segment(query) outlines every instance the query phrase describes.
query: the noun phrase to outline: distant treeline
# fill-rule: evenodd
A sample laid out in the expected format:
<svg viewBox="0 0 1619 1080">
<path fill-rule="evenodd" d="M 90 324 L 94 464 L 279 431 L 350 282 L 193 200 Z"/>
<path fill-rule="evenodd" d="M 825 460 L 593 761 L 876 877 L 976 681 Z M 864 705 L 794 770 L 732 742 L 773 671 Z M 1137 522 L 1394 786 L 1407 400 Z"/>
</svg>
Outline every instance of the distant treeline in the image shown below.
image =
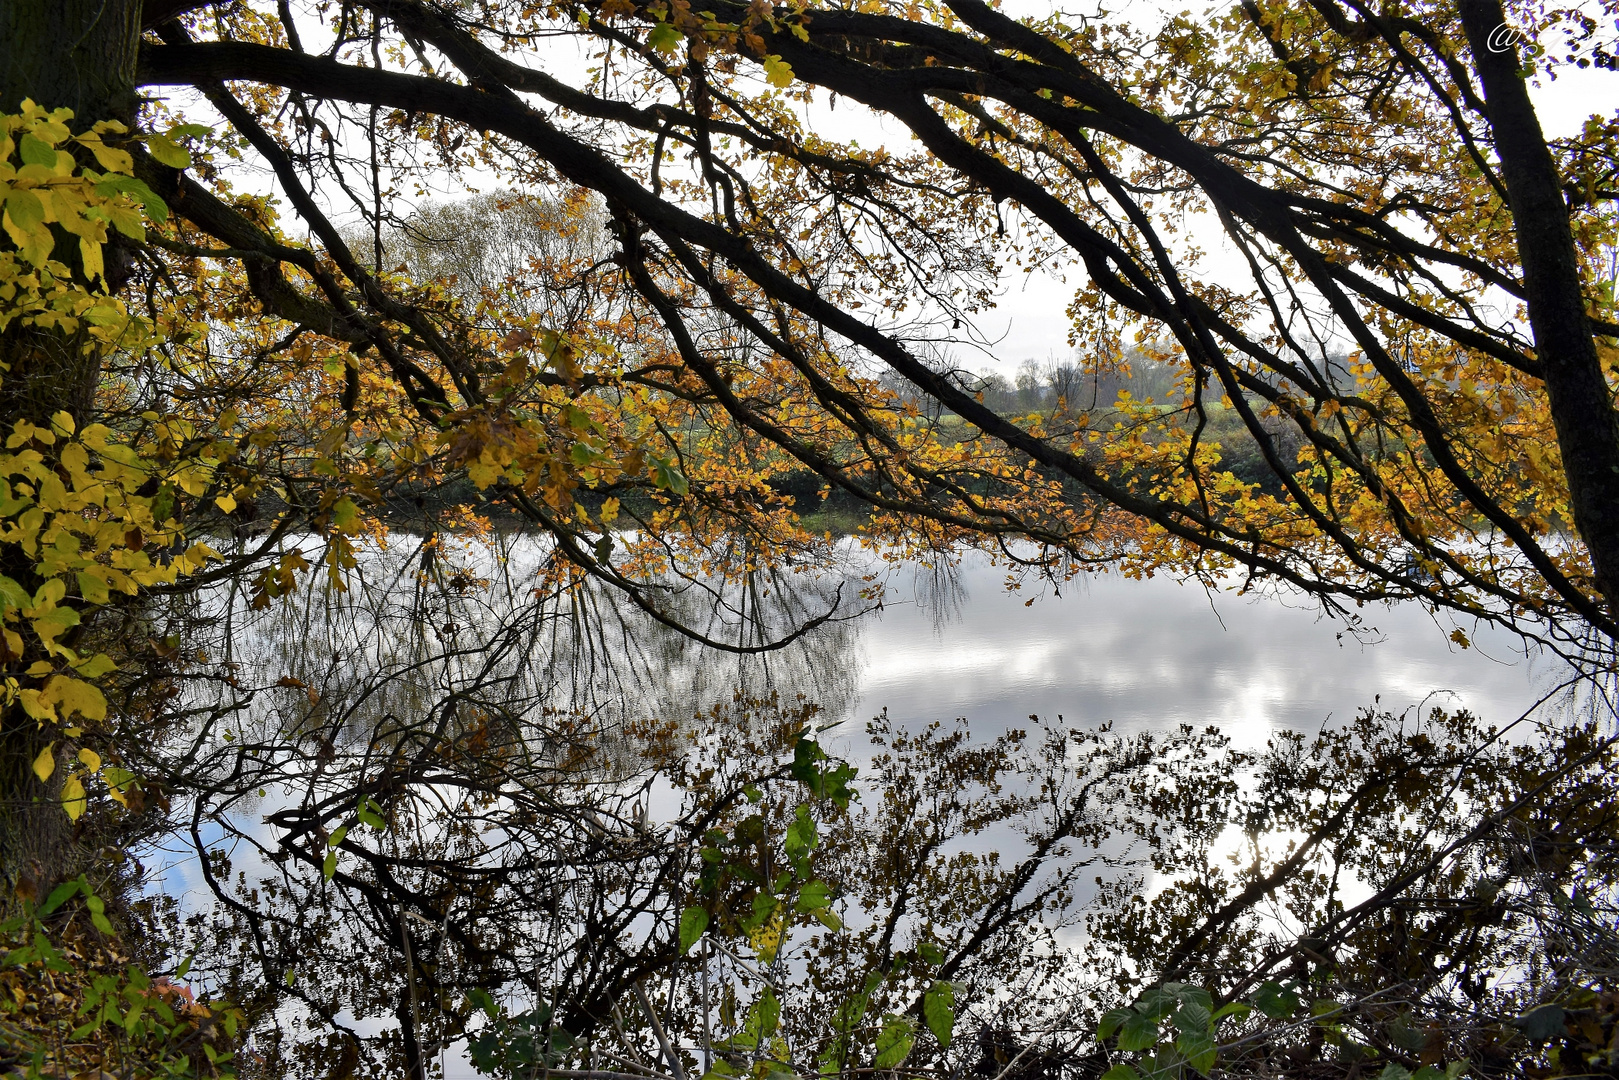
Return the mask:
<svg viewBox="0 0 1619 1080">
<path fill-rule="evenodd" d="M 1068 358 L 1040 362 L 1031 358 L 1023 360 L 1009 376 L 1004 370 L 986 368 L 975 373 L 960 369 L 951 373 L 960 385 L 982 396 L 983 403 L 1003 414 L 1053 413 L 1061 409 L 1074 413 L 1113 409 L 1125 394 L 1132 402 L 1184 403 L 1187 366 L 1181 357 L 1169 362 L 1155 357 L 1170 354 L 1168 346 L 1130 347 L 1118 356 L 1089 355 L 1077 350 Z M 881 377 L 883 384 L 904 400 L 915 402 L 927 412 L 928 405 L 913 385 L 889 372 Z M 1320 362 L 1329 382 L 1336 382 L 1349 378 L 1347 353 L 1328 353 Z M 1222 392 L 1218 385 L 1206 386 L 1202 400 L 1211 405 L 1220 403 Z"/>
</svg>

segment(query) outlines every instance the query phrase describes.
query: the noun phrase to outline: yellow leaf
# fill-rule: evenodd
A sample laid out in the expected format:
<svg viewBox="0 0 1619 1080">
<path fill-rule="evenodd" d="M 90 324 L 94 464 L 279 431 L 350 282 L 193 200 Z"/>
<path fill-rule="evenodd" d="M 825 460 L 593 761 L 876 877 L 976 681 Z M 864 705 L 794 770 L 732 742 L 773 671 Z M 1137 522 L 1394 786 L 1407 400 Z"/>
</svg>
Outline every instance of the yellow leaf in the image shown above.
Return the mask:
<svg viewBox="0 0 1619 1080">
<path fill-rule="evenodd" d="M 113 225 L 117 230 L 125 235 L 138 240 L 145 240 L 144 222 L 139 213 L 127 207 L 114 204 L 107 208 Z"/>
<path fill-rule="evenodd" d="M 98 753 L 88 748 L 81 748 L 78 752 L 77 757 L 92 774 L 99 772 L 102 764 L 101 759 Z"/>
<path fill-rule="evenodd" d="M 54 741 L 46 746 L 35 759 L 32 767 L 35 774 L 41 782 L 46 782 L 55 771 Z"/>
<path fill-rule="evenodd" d="M 778 55 L 772 54 L 765 58 L 763 64 L 767 80 L 772 87 L 783 88 L 791 85 L 795 77 L 792 67 Z"/>
<path fill-rule="evenodd" d="M 87 799 L 83 785 L 77 776 L 70 776 L 64 783 L 62 791 L 63 806 L 71 821 L 75 822 L 84 814 L 87 804 Z"/>
<path fill-rule="evenodd" d="M 81 136 L 79 141 L 89 149 L 104 170 L 128 175 L 133 173 L 133 159 L 126 151 L 105 145 L 99 137 Z"/>
<path fill-rule="evenodd" d="M 54 707 L 50 703 L 43 700 L 41 692 L 36 689 L 23 689 L 18 692 L 17 696 L 26 713 L 37 720 L 44 721 L 49 720 L 53 721 L 57 719 Z M 36 770 L 39 764 L 36 760 Z"/>
<path fill-rule="evenodd" d="M 42 613 L 51 609 L 66 596 L 66 585 L 60 578 L 51 578 L 42 584 L 34 595 L 32 612 Z M 30 617 L 38 616 L 30 613 Z"/>
<path fill-rule="evenodd" d="M 101 244 L 88 239 L 81 238 L 79 242 L 81 257 L 86 275 L 92 279 L 104 276 L 104 265 Z"/>
<path fill-rule="evenodd" d="M 92 657 L 77 664 L 76 669 L 83 678 L 90 679 L 97 678 L 115 669 L 117 665 L 104 653 L 99 653 Z"/>
<path fill-rule="evenodd" d="M 46 685 L 45 697 L 51 702 L 60 704 L 62 714 L 76 713 L 90 720 L 105 721 L 107 713 L 106 700 L 101 690 L 93 685 L 78 679 L 58 675 L 53 677 Z"/>
<path fill-rule="evenodd" d="M 54 240 L 48 227 L 43 224 L 22 232 L 20 238 L 17 231 L 13 231 L 9 226 L 9 209 L 0 221 L 8 224 L 7 230 L 16 242 L 25 260 L 35 266 L 43 266 L 49 259 L 54 246 Z"/>
<path fill-rule="evenodd" d="M 235 498 L 229 494 L 219 496 L 214 500 L 220 510 L 227 514 L 234 512 L 237 506 Z"/>
</svg>

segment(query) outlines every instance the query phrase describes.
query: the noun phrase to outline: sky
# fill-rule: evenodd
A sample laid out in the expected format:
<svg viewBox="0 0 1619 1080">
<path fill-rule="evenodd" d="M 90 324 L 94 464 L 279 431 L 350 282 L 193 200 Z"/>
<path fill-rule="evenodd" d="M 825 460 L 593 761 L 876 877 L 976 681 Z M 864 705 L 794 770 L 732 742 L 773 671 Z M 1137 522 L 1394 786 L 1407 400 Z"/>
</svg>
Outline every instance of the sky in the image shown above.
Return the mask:
<svg viewBox="0 0 1619 1080">
<path fill-rule="evenodd" d="M 1019 267 L 1007 267 L 995 308 L 976 318 L 977 336 L 986 344 L 982 347 L 959 346 L 955 360 L 971 370 L 998 369 L 1010 376 L 1021 363 L 1031 359 L 1042 365 L 1071 355 L 1066 307 L 1084 281 L 1083 271 L 1076 266 L 1073 271 L 1024 273 Z M 1574 134 L 1594 111 L 1613 111 L 1619 103 L 1619 74 L 1594 67 L 1583 71 L 1568 69 L 1554 81 L 1543 81 L 1531 91 L 1547 135 L 1554 138 Z M 841 137 L 857 139 L 864 147 L 887 146 L 899 152 L 914 146 L 914 139 L 902 125 L 843 101 L 831 112 L 822 98 L 805 109 L 806 122 L 819 130 L 836 130 Z M 1247 281 L 1247 270 L 1218 229 L 1205 222 L 1188 230 L 1189 238 L 1206 248 L 1205 276 Z M 1109 12 L 1112 17 L 1139 27 L 1151 26 L 1169 14 L 1222 7 L 1226 5 L 1198 5 L 1196 9 L 1160 0 L 1124 0 Z M 553 76 L 581 78 L 588 59 L 567 38 L 536 58 Z M 1054 8 L 1048 0 L 1004 0 L 1003 10 L 1015 17 L 1044 15 Z M 243 174 L 239 186 L 244 190 L 269 190 L 268 174 Z M 461 183 L 446 177 L 435 186 L 438 198 L 453 198 L 462 190 Z M 486 191 L 503 185 L 499 177 L 472 173 L 467 180 Z M 302 27 L 306 40 L 317 41 L 326 36 L 316 24 Z M 341 220 L 353 220 L 353 212 L 335 215 Z M 1533 28 L 1523 28 L 1527 36 L 1534 36 Z M 188 108 L 194 115 L 204 110 Z"/>
</svg>

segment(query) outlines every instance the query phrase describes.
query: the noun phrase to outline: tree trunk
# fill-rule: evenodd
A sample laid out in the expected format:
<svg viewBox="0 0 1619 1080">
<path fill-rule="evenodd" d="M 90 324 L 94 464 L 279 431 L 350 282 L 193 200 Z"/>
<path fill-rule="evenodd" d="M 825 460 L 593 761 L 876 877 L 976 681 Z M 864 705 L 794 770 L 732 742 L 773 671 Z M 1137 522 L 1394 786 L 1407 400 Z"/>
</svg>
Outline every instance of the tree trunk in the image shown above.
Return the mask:
<svg viewBox="0 0 1619 1080">
<path fill-rule="evenodd" d="M 139 0 L 0 0 L 0 110 L 14 114 L 27 99 L 47 109 L 72 108 L 71 128 L 78 132 L 101 120 L 117 120 L 132 127 L 137 103 L 135 81 L 142 13 Z M 0 911 L 10 904 L 17 884 L 26 875 L 42 890 L 76 870 L 81 861 L 73 829 L 59 802 L 60 787 L 67 771 L 60 760 L 48 783 L 38 781 L 32 764 L 49 743 L 63 757 L 62 734 L 40 726 L 15 706 L 0 713 Z M 44 423 L 56 411 L 68 410 L 82 426 L 90 417 L 100 370 L 100 356 L 75 336 L 14 325 L 0 336 L 0 438 L 22 418 Z M 21 552 L 0 553 L 0 570 L 32 592 L 39 584 Z M 24 657 L 7 659 L 5 674 L 20 677 L 24 668 L 44 657 L 25 647 Z M 61 243 L 57 256 L 70 265 L 77 263 L 76 248 Z"/>
<path fill-rule="evenodd" d="M 1619 616 L 1619 415 L 1601 368 L 1591 325 L 1586 314 L 1578 257 L 1557 168 L 1528 95 L 1515 43 L 1493 33 L 1505 20 L 1500 0 L 1461 0 L 1460 13 L 1486 99 L 1488 117 L 1512 211 L 1529 316 L 1569 488 L 1575 527 L 1588 549 L 1597 587 L 1612 613 Z"/>
<path fill-rule="evenodd" d="M 14 113 L 25 98 L 49 109 L 67 106 L 74 111 L 76 128 L 109 118 L 132 123 L 137 99 L 134 78 L 141 24 L 141 4 L 135 0 L 6 0 L 0 10 L 0 110 Z"/>
</svg>

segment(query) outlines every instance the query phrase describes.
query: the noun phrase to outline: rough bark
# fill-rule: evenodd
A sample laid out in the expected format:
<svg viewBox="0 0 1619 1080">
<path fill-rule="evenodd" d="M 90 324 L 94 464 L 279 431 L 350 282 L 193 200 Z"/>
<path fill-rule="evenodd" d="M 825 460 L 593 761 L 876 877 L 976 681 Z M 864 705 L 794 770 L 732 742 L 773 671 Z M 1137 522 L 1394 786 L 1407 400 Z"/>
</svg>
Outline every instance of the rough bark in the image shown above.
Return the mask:
<svg viewBox="0 0 1619 1080">
<path fill-rule="evenodd" d="M 102 120 L 117 120 L 132 126 L 137 102 L 135 78 L 142 14 L 139 0 L 8 0 L 0 5 L 0 110 L 16 112 L 25 99 L 49 109 L 71 108 L 76 131 Z M 0 714 L 0 908 L 8 904 L 21 877 L 31 877 L 43 888 L 73 872 L 79 860 L 75 833 L 57 800 L 66 769 L 59 766 L 46 784 L 37 779 L 31 765 L 46 745 L 54 743 L 59 758 L 64 750 L 59 733 L 43 729 L 15 706 Z M 73 335 L 15 326 L 0 336 L 0 431 L 9 431 L 20 417 L 40 421 L 65 408 L 83 422 L 93 405 L 101 358 Z M 0 560 L 0 570 L 32 590 L 38 583 L 20 557 Z M 41 657 L 30 654 L 7 662 L 8 674 L 16 674 Z"/>
<path fill-rule="evenodd" d="M 13 113 L 25 98 L 48 108 L 69 107 L 81 125 L 109 118 L 131 122 L 136 104 L 134 77 L 143 5 L 135 0 L 12 0 L 0 5 L 0 95 L 0 108 Z"/>
<path fill-rule="evenodd" d="M 1579 265 L 1558 171 L 1529 97 L 1513 39 L 1492 39 L 1492 32 L 1506 21 L 1500 0 L 1462 0 L 1460 12 L 1485 95 L 1488 117 L 1513 215 L 1529 316 L 1570 492 L 1574 524 L 1589 552 L 1597 586 L 1612 612 L 1619 613 L 1619 415 L 1602 370 L 1584 301 Z"/>
</svg>

